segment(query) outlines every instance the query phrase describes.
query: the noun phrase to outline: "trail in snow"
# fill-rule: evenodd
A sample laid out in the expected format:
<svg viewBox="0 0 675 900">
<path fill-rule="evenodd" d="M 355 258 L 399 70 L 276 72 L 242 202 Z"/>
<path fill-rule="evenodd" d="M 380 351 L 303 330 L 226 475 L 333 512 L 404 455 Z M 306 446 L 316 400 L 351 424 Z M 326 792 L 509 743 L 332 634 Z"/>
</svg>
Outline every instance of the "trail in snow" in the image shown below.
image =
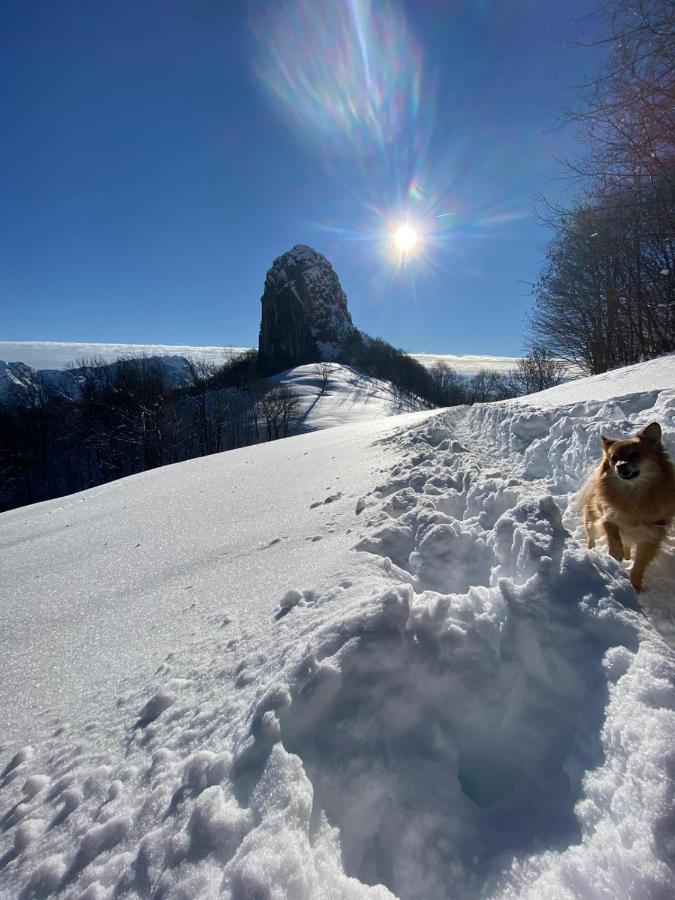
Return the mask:
<svg viewBox="0 0 675 900">
<path fill-rule="evenodd" d="M 569 384 L 536 395 L 536 406 L 529 404 L 527 397 L 501 405 L 499 412 L 487 405 L 474 407 L 467 416 L 462 433 L 473 435 L 477 448 L 483 459 L 491 459 L 495 466 L 507 466 L 510 473 L 528 485 L 528 492 L 532 495 L 548 492 L 554 495 L 563 513 L 563 520 L 581 546 L 586 542 L 578 505 L 578 491 L 588 474 L 599 460 L 600 434 L 629 436 L 651 421 L 660 421 L 665 429 L 665 443 L 675 460 L 675 393 L 670 387 L 673 377 L 660 359 L 650 363 L 587 379 L 588 393 L 599 394 L 604 399 L 579 401 L 579 388 Z M 671 647 L 675 649 L 675 541 L 671 532 L 664 545 L 664 550 L 648 569 L 648 590 L 640 599 L 641 610 Z M 617 389 L 632 369 L 640 369 L 651 390 L 616 396 Z M 611 375 L 615 376 L 614 397 L 610 393 Z M 601 545 L 596 552 L 605 556 L 606 548 Z M 556 401 L 573 400 L 565 405 L 554 405 Z M 630 563 L 626 562 L 621 565 L 628 570 Z"/>
<path fill-rule="evenodd" d="M 675 864 L 675 671 L 668 592 L 675 570 L 672 547 L 650 569 L 641 608 L 620 565 L 600 550 L 588 552 L 576 531 L 575 493 L 596 456 L 600 432 L 626 433 L 659 418 L 670 441 L 675 433 L 675 390 L 660 389 L 593 402 L 577 398 L 563 408 L 526 402 L 489 405 L 429 415 L 357 438 L 357 430 L 335 429 L 344 453 L 367 460 L 372 472 L 357 492 L 328 490 L 306 503 L 310 515 L 326 510 L 341 542 L 313 544 L 322 561 L 303 577 L 302 556 L 296 556 L 295 583 L 275 578 L 273 559 L 264 566 L 271 589 L 231 615 L 227 597 L 209 599 L 210 628 L 193 636 L 183 635 L 150 677 L 135 675 L 119 685 L 116 703 L 100 706 L 84 727 L 49 718 L 31 746 L 7 748 L 0 780 L 0 891 L 11 897 L 114 897 L 474 898 L 663 898 L 673 893 Z M 331 456 L 326 432 L 289 440 L 291 463 L 278 477 L 282 484 L 303 472 L 303 451 L 322 439 L 324 463 Z M 228 559 L 229 579 L 248 584 L 248 561 Z M 158 566 L 174 552 L 156 525 Z M 269 465 L 280 451 L 266 447 L 246 450 Z M 278 508 L 273 531 L 286 534 L 292 524 Z M 354 551 L 334 553 L 347 535 Z M 144 503 L 158 500 L 147 481 Z M 257 503 L 249 487 L 242 504 Z"/>
</svg>

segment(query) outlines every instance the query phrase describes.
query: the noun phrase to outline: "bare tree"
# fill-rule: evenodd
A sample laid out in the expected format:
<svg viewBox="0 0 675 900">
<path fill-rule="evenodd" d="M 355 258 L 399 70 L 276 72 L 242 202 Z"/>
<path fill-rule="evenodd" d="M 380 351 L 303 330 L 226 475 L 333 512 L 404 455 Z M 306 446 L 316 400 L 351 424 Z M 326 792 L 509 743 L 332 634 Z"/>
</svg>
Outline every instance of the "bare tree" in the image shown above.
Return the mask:
<svg viewBox="0 0 675 900">
<path fill-rule="evenodd" d="M 528 355 L 518 360 L 515 370 L 508 374 L 518 393 L 527 394 L 547 389 L 561 383 L 565 375 L 566 368 L 563 362 L 555 357 L 549 350 L 535 345 Z"/>
<path fill-rule="evenodd" d="M 584 205 L 579 204 L 568 212 L 561 212 L 554 237 L 549 246 L 545 268 L 535 289 L 536 303 L 530 326 L 536 344 L 559 358 L 576 363 L 590 373 L 598 373 L 675 349 L 675 246 L 673 233 L 665 227 L 665 219 L 652 219 L 628 198 L 621 202 L 628 189 L 613 188 L 610 195 L 604 186 L 598 186 Z M 661 202 L 675 207 L 675 179 L 659 187 Z"/>
<path fill-rule="evenodd" d="M 609 0 L 600 7 L 604 34 L 596 43 L 606 48 L 604 65 L 583 89 L 578 106 L 568 117 L 577 127 L 583 151 L 567 161 L 567 169 L 580 185 L 579 199 L 571 210 L 550 210 L 555 231 L 544 272 L 536 289 L 537 303 L 533 321 L 535 340 L 554 354 L 575 361 L 592 374 L 675 349 L 675 64 L 675 3 L 671 0 Z"/>
<path fill-rule="evenodd" d="M 469 382 L 467 392 L 469 403 L 481 403 L 513 398 L 517 393 L 514 389 L 508 376 L 493 369 L 481 369 Z"/>
<path fill-rule="evenodd" d="M 209 403 L 212 392 L 211 383 L 217 367 L 214 363 L 204 359 L 199 360 L 191 358 L 185 358 L 186 385 L 195 405 L 197 424 L 197 432 L 201 455 L 207 454 L 214 451 L 219 442 L 218 430 L 214 425 L 213 416 L 210 415 Z"/>
<path fill-rule="evenodd" d="M 325 393 L 328 387 L 333 371 L 333 367 L 329 362 L 323 361 L 316 364 L 314 368 L 315 373 L 319 381 L 320 391 L 321 395 Z"/>
<path fill-rule="evenodd" d="M 281 417 L 281 429 L 284 437 L 288 435 L 289 425 L 298 412 L 301 404 L 300 398 L 295 390 L 290 386 L 286 385 L 282 385 L 278 390 L 279 401 Z"/>
<path fill-rule="evenodd" d="M 595 373 L 675 350 L 675 64 L 675 3 L 671 0 L 608 0 L 600 8 L 604 34 L 596 43 L 606 48 L 605 63 L 581 93 L 578 107 L 568 117 L 578 129 L 582 151 L 567 162 L 567 171 L 576 179 L 580 189 L 576 204 L 568 210 L 549 207 L 545 219 L 555 230 L 543 274 L 535 289 L 536 305 L 531 326 L 535 341 L 556 356 L 576 362 L 588 372 Z"/>
<path fill-rule="evenodd" d="M 437 406 L 453 406 L 462 404 L 467 402 L 467 390 L 465 382 L 461 379 L 456 370 L 440 359 L 428 370 L 432 385 L 433 401 Z"/>
<path fill-rule="evenodd" d="M 287 436 L 290 423 L 297 412 L 300 404 L 300 399 L 294 389 L 287 385 L 278 385 L 265 393 L 259 400 L 259 406 L 267 428 L 267 441 Z"/>
<path fill-rule="evenodd" d="M 672 0 L 608 0 L 597 9 L 603 35 L 591 44 L 606 49 L 605 60 L 601 68 L 582 90 L 578 108 L 569 114 L 569 119 L 578 125 L 584 151 L 574 159 L 568 160 L 571 170 L 582 177 L 607 178 L 623 186 L 634 183 L 636 178 L 649 179 L 671 174 L 675 144 L 675 5 Z"/>
</svg>

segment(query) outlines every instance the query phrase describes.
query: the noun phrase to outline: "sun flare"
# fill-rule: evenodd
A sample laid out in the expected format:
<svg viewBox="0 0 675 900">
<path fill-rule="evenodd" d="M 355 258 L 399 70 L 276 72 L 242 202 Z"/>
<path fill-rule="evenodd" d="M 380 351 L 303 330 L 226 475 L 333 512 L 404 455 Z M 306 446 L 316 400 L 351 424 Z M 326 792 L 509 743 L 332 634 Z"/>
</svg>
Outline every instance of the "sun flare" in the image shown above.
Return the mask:
<svg viewBox="0 0 675 900">
<path fill-rule="evenodd" d="M 403 223 L 396 226 L 393 233 L 393 241 L 396 248 L 401 255 L 409 255 L 417 249 L 420 241 L 420 235 L 417 229 L 409 223 Z"/>
</svg>

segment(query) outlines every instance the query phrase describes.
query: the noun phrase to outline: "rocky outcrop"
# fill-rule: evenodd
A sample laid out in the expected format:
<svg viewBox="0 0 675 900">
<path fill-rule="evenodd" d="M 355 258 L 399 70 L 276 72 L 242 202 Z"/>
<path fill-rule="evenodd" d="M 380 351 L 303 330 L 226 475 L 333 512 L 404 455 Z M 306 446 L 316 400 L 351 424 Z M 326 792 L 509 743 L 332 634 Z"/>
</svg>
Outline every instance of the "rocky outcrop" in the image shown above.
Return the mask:
<svg viewBox="0 0 675 900">
<path fill-rule="evenodd" d="M 259 363 L 262 371 L 269 374 L 309 362 L 339 358 L 346 341 L 356 332 L 347 307 L 347 298 L 331 265 L 323 255 L 305 245 L 297 245 L 274 261 L 266 276 L 264 293 L 262 297 L 262 316 L 259 340 Z"/>
</svg>

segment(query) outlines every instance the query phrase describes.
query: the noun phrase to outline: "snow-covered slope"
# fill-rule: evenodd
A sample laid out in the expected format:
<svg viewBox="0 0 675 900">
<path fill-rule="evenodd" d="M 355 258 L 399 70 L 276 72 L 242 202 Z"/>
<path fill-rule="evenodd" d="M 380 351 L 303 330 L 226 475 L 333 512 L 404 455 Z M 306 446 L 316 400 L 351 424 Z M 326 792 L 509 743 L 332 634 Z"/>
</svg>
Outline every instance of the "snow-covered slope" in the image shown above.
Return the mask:
<svg viewBox="0 0 675 900">
<path fill-rule="evenodd" d="M 407 396 L 401 394 L 394 389 L 391 383 L 373 378 L 348 367 L 333 363 L 326 363 L 329 370 L 327 384 L 323 384 L 318 366 L 312 364 L 296 367 L 273 377 L 270 381 L 291 386 L 299 397 L 301 404 L 294 428 L 296 433 L 370 421 L 421 409 L 420 405 Z"/>
<path fill-rule="evenodd" d="M 582 542 L 574 496 L 597 452 L 600 431 L 624 435 L 657 418 L 671 445 L 675 432 L 675 360 L 658 363 L 667 385 L 645 386 L 645 367 L 614 376 L 614 395 L 594 400 L 590 381 L 563 407 L 543 397 L 348 425 L 160 469 L 77 495 L 0 515 L 3 635 L 0 773 L 0 895 L 4 897 L 329 898 L 666 898 L 674 889 L 675 668 L 672 590 L 675 561 L 671 546 L 650 568 L 639 607 L 621 564 Z"/>
<path fill-rule="evenodd" d="M 535 405 L 539 407 L 558 407 L 590 400 L 601 401 L 636 393 L 648 393 L 675 388 L 675 359 L 672 355 L 658 358 L 647 362 L 624 367 L 598 375 L 570 381 L 537 394 L 522 397 L 510 402 Z"/>
</svg>

